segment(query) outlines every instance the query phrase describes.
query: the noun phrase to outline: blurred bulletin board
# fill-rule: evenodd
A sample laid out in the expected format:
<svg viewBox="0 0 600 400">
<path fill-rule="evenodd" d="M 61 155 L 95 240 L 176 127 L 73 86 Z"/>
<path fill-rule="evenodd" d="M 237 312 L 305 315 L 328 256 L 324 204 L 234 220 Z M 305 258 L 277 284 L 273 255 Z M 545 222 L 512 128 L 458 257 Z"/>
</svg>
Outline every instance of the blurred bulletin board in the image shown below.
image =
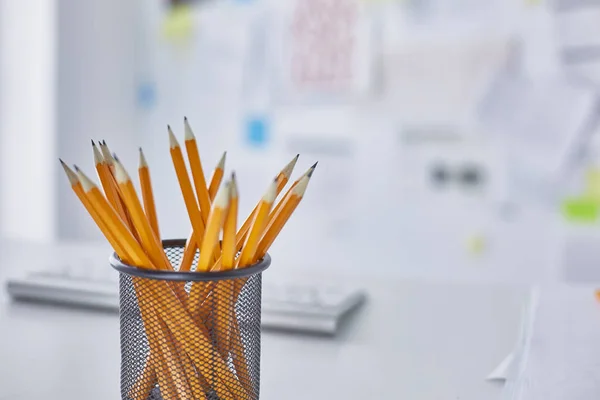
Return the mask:
<svg viewBox="0 0 600 400">
<path fill-rule="evenodd" d="M 346 103 L 369 92 L 373 81 L 373 22 L 367 6 L 359 0 L 289 0 L 273 6 L 273 24 L 274 32 L 271 45 L 271 57 L 274 74 L 272 89 L 278 102 L 289 103 L 300 102 L 306 104 L 314 102 Z"/>
</svg>

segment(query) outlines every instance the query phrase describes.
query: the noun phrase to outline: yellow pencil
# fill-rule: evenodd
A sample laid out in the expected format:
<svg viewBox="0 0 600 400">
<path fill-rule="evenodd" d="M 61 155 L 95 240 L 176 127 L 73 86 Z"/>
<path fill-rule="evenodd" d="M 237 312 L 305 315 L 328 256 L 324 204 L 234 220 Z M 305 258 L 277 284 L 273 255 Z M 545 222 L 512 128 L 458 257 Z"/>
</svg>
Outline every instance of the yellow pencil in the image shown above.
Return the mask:
<svg viewBox="0 0 600 400">
<path fill-rule="evenodd" d="M 209 196 L 212 201 L 215 197 L 219 187 L 220 187 L 221 183 L 224 173 L 226 158 L 227 152 L 225 151 L 219 161 L 212 175 L 208 190 Z"/>
<path fill-rule="evenodd" d="M 205 229 L 200 212 L 185 165 L 180 147 L 170 127 L 168 127 L 168 131 L 170 146 L 170 150 L 171 156 L 178 180 L 184 201 L 193 230 L 193 235 L 196 242 L 201 244 L 203 239 Z M 183 271 L 188 271 L 189 267 L 186 268 L 182 265 L 179 269 Z"/>
<path fill-rule="evenodd" d="M 158 239 L 160 239 L 160 233 L 157 214 L 149 168 L 149 167 L 142 149 L 140 146 L 139 151 L 139 162 L 138 173 L 145 213 Z"/>
</svg>

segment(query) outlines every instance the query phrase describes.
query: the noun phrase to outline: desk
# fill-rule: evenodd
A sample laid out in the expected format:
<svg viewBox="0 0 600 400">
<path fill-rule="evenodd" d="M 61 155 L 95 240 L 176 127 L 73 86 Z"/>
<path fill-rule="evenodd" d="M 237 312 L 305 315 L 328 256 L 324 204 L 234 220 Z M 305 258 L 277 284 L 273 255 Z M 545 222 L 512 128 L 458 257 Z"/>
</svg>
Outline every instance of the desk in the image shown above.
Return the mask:
<svg viewBox="0 0 600 400">
<path fill-rule="evenodd" d="M 361 282 L 370 292 L 369 302 L 347 325 L 338 339 L 333 339 L 265 333 L 263 337 L 261 400 L 389 399 L 438 400 L 442 399 L 485 400 L 500 399 L 500 386 L 484 380 L 485 376 L 502 360 L 515 344 L 519 321 L 520 307 L 527 295 L 527 286 L 520 286 L 429 283 L 424 281 L 396 279 Z M 92 313 L 26 304 L 9 303 L 3 288 L 0 292 L 0 399 L 27 400 L 50 398 L 65 400 L 102 400 L 119 398 L 119 321 L 115 314 Z M 2 245 L 1 281 L 8 273 L 51 257 L 67 257 L 72 249 L 13 245 Z M 106 259 L 106 247 L 93 249 L 100 259 Z"/>
</svg>

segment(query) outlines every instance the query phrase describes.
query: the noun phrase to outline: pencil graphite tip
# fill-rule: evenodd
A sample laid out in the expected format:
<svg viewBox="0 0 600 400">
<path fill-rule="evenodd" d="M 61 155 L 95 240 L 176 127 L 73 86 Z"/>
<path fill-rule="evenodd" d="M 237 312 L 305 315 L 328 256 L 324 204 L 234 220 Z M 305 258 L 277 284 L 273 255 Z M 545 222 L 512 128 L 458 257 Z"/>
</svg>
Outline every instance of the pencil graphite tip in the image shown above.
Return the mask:
<svg viewBox="0 0 600 400">
<path fill-rule="evenodd" d="M 178 143 L 176 138 L 170 126 L 171 125 L 167 125 L 169 138 L 169 144 L 171 149 L 173 149 L 179 147 L 179 143 Z"/>
<path fill-rule="evenodd" d="M 286 179 L 289 179 L 292 174 L 293 171 L 300 155 L 301 154 L 297 154 L 282 170 L 280 174 L 284 176 L 285 176 Z"/>
<path fill-rule="evenodd" d="M 107 164 L 112 165 L 113 163 L 113 158 L 107 145 L 105 141 L 104 140 L 101 146 L 100 145 L 101 154 L 103 157 L 103 159 Z"/>
<path fill-rule="evenodd" d="M 217 166 L 217 168 L 223 170 L 225 169 L 225 165 L 226 161 L 227 151 L 224 151 L 224 152 Z"/>
<path fill-rule="evenodd" d="M 94 142 L 92 140 L 92 144 L 94 161 L 96 165 L 101 164 L 104 160 L 104 156 L 103 158 L 101 151 L 97 148 L 99 147 L 95 146 Z"/>
<path fill-rule="evenodd" d="M 235 172 L 232 172 L 230 184 L 230 196 L 233 198 L 238 197 L 238 190 L 237 185 Z"/>
<path fill-rule="evenodd" d="M 75 172 L 72 171 L 63 160 L 59 158 L 59 160 L 64 171 L 69 181 L 72 186 L 77 184 L 79 181 Z"/>
<path fill-rule="evenodd" d="M 120 162 L 118 157 L 117 157 L 116 153 L 112 153 L 112 157 L 116 162 Z"/>
<path fill-rule="evenodd" d="M 148 167 L 148 165 L 145 156 L 141 147 L 139 149 L 139 168 L 143 168 Z"/>
<path fill-rule="evenodd" d="M 306 173 L 305 176 L 310 177 L 308 178 L 312 177 L 313 174 L 315 170 L 318 163 L 317 161 L 316 163 L 312 165 Z"/>
<path fill-rule="evenodd" d="M 93 139 L 91 139 L 91 143 L 94 148 L 96 145 Z"/>
<path fill-rule="evenodd" d="M 73 165 L 73 167 L 76 172 L 80 172 L 80 170 L 78 166 L 77 165 Z"/>
<path fill-rule="evenodd" d="M 115 178 L 118 183 L 125 183 L 131 180 L 123 165 L 119 162 L 117 158 L 115 156 L 115 160 L 116 162 L 114 163 L 115 169 Z"/>
<path fill-rule="evenodd" d="M 187 119 L 188 118 L 184 118 L 184 140 L 186 141 L 195 139 L 195 136 Z"/>
</svg>

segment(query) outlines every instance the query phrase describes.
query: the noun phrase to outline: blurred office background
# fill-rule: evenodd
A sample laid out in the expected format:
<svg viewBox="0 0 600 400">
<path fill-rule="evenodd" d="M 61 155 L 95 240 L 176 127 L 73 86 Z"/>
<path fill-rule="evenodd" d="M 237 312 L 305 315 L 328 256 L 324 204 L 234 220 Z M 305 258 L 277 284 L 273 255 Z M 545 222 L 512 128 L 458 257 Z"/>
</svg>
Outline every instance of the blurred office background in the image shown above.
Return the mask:
<svg viewBox="0 0 600 400">
<path fill-rule="evenodd" d="M 101 241 L 101 235 L 72 193 L 58 163 L 58 157 L 92 172 L 91 140 L 105 139 L 132 172 L 137 166 L 137 146 L 143 146 L 151 167 L 163 237 L 187 237 L 189 226 L 168 153 L 167 123 L 183 138 L 183 117 L 187 115 L 197 136 L 206 172 L 215 166 L 223 151 L 228 150 L 227 171 L 236 170 L 241 182 L 242 212 L 247 213 L 259 198 L 272 176 L 297 153 L 301 154 L 295 176 L 318 160 L 319 166 L 304 203 L 272 251 L 280 262 L 359 272 L 369 262 L 373 273 L 531 281 L 556 274 L 545 266 L 562 262 L 565 237 L 576 231 L 594 236 L 599 198 L 598 107 L 596 88 L 600 81 L 600 2 L 565 0 L 213 0 L 182 2 L 155 1 L 73 0 L 21 2 L 0 0 L 0 228 L 3 236 L 15 240 L 43 242 Z"/>
</svg>

